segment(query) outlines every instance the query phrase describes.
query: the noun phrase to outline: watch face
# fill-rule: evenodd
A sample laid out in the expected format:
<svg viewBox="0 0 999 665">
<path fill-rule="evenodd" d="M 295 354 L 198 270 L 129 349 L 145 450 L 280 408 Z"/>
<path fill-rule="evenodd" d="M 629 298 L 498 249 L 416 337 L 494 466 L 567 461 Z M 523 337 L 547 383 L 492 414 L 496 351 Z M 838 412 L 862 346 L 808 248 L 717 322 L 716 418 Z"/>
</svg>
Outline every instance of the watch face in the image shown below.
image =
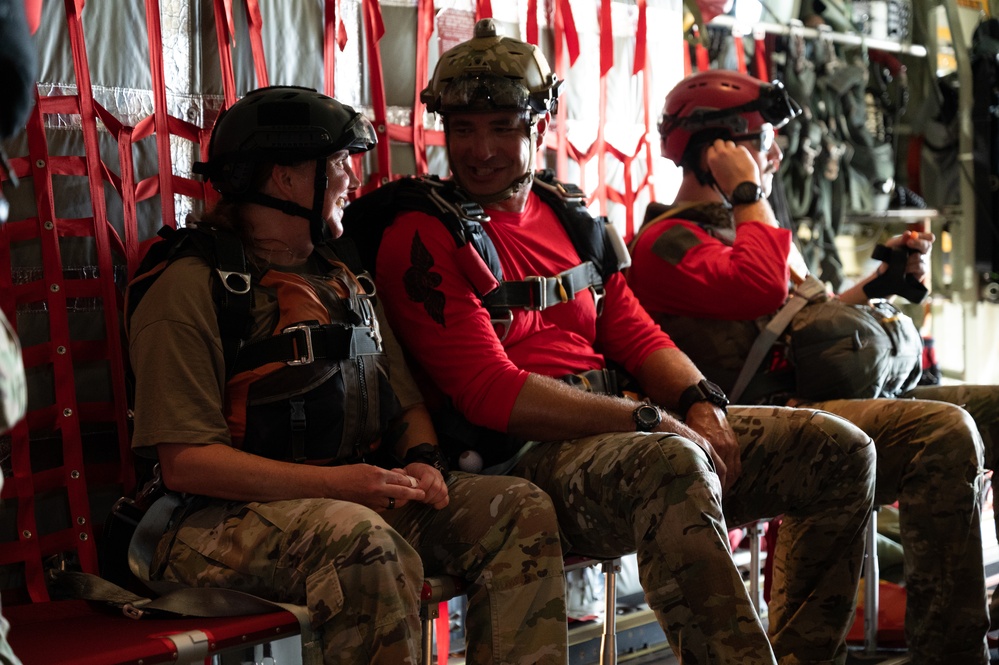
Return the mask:
<svg viewBox="0 0 999 665">
<path fill-rule="evenodd" d="M 758 202 L 762 197 L 762 190 L 760 186 L 753 182 L 746 181 L 738 185 L 733 191 L 730 198 L 733 205 L 748 204 Z"/>
<path fill-rule="evenodd" d="M 638 407 L 634 410 L 633 415 L 638 431 L 652 432 L 661 422 L 662 416 L 659 410 L 654 406 L 646 404 Z"/>
</svg>

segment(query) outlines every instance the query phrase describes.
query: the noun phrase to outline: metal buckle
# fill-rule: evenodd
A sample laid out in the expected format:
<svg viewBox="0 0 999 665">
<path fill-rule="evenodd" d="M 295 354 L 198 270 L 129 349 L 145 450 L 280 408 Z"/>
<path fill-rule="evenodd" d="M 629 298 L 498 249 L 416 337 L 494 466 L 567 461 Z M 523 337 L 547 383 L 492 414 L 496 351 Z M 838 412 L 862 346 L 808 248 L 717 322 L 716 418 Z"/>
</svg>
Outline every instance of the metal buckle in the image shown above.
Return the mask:
<svg viewBox="0 0 999 665">
<path fill-rule="evenodd" d="M 127 603 L 121 607 L 122 611 L 125 616 L 132 619 L 140 619 L 147 613 L 141 609 L 130 603 Z"/>
<path fill-rule="evenodd" d="M 215 269 L 220 277 L 223 285 L 226 290 L 234 294 L 241 295 L 249 293 L 251 286 L 251 279 L 249 273 L 244 273 L 232 271 L 225 271 L 221 269 Z M 233 280 L 231 285 L 229 280 Z"/>
<path fill-rule="evenodd" d="M 548 308 L 547 295 L 547 278 L 539 276 L 527 276 L 524 281 L 528 283 L 537 283 L 539 295 L 534 304 L 525 306 L 525 309 L 529 311 L 540 311 Z"/>
<path fill-rule="evenodd" d="M 315 361 L 312 340 L 312 330 L 310 325 L 306 324 L 296 324 L 288 327 L 282 330 L 282 334 L 295 333 L 302 330 L 305 334 L 305 355 L 299 354 L 299 359 L 286 361 L 286 365 L 291 366 L 295 366 L 309 364 Z"/>
<path fill-rule="evenodd" d="M 605 294 L 605 290 L 601 285 L 600 287 L 590 286 L 589 289 L 593 295 L 596 311 L 598 316 L 602 315 L 603 305 L 603 301 Z"/>
<path fill-rule="evenodd" d="M 514 317 L 511 309 L 505 309 L 506 314 L 505 318 L 501 319 L 491 316 L 490 318 L 491 324 L 495 327 L 503 326 L 503 330 L 502 335 L 498 334 L 499 341 L 502 343 L 507 337 L 511 329 Z"/>
</svg>

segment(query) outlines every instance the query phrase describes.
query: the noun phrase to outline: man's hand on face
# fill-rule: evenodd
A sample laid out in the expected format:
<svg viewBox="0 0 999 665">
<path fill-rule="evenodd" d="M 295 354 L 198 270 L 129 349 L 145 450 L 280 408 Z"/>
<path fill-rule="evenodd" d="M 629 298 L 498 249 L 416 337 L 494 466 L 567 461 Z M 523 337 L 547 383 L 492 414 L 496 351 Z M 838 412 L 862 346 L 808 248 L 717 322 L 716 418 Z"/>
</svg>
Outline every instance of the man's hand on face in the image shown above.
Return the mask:
<svg viewBox="0 0 999 665">
<path fill-rule="evenodd" d="M 761 183 L 761 177 L 758 164 L 745 146 L 721 139 L 717 139 L 705 152 L 706 165 L 722 193 L 728 197 L 736 186 L 743 182 L 750 182 Z"/>
</svg>

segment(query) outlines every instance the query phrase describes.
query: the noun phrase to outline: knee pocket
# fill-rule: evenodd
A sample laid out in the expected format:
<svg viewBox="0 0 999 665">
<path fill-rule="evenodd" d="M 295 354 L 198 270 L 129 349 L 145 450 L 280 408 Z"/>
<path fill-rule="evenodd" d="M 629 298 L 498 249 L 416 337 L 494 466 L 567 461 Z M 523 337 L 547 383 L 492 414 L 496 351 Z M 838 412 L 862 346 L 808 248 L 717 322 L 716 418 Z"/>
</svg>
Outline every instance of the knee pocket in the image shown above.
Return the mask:
<svg viewBox="0 0 999 665">
<path fill-rule="evenodd" d="M 827 440 L 857 464 L 872 465 L 876 463 L 876 450 L 872 439 L 865 432 L 848 420 L 838 415 L 823 411 L 812 411 L 807 420 L 808 426 L 818 430 L 819 434 Z"/>
<path fill-rule="evenodd" d="M 918 422 L 919 428 L 923 429 L 925 444 L 922 456 L 926 463 L 935 465 L 950 478 L 962 478 L 969 482 L 975 482 L 983 465 L 984 447 L 974 419 L 965 409 L 952 404 L 940 402 L 922 402 Z"/>
<path fill-rule="evenodd" d="M 648 468 L 648 472 L 658 475 L 655 470 L 656 466 L 663 465 L 665 471 L 672 475 L 678 476 L 716 474 L 716 470 L 713 462 L 707 452 L 699 445 L 688 439 L 676 434 L 653 434 L 645 437 L 654 437 L 655 446 L 649 446 L 646 454 L 641 457 L 639 463 Z"/>
</svg>

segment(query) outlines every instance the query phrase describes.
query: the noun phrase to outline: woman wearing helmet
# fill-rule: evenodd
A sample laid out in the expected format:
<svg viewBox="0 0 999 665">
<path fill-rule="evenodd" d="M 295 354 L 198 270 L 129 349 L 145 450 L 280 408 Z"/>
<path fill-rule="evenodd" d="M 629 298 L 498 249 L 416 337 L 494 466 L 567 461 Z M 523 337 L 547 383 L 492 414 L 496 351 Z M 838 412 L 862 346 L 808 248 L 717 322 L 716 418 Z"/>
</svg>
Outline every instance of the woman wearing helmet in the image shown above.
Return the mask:
<svg viewBox="0 0 999 665">
<path fill-rule="evenodd" d="M 187 499 L 160 541 L 152 566 L 155 577 L 191 585 L 232 587 L 278 601 L 307 605 L 321 634 L 325 663 L 419 663 L 419 597 L 425 573 L 462 576 L 469 586 L 468 663 L 565 663 L 567 649 L 561 548 L 549 497 L 527 482 L 449 472 L 435 446 L 436 435 L 390 330 L 378 320 L 370 287 L 338 261 L 326 239 L 338 237 L 347 196 L 359 186 L 349 157 L 376 144 L 371 125 L 355 110 L 313 90 L 283 86 L 252 91 L 220 116 L 213 131 L 208 162 L 197 167 L 223 196 L 221 202 L 191 229 L 168 261 L 144 281 L 144 294 L 127 323 L 136 387 L 134 449 L 159 461 L 166 487 Z M 234 235 L 248 266 L 249 285 L 212 265 L 212 252 L 195 251 L 204 234 L 216 239 Z M 226 357 L 225 300 L 237 300 L 248 285 L 252 298 L 235 360 Z"/>
</svg>

